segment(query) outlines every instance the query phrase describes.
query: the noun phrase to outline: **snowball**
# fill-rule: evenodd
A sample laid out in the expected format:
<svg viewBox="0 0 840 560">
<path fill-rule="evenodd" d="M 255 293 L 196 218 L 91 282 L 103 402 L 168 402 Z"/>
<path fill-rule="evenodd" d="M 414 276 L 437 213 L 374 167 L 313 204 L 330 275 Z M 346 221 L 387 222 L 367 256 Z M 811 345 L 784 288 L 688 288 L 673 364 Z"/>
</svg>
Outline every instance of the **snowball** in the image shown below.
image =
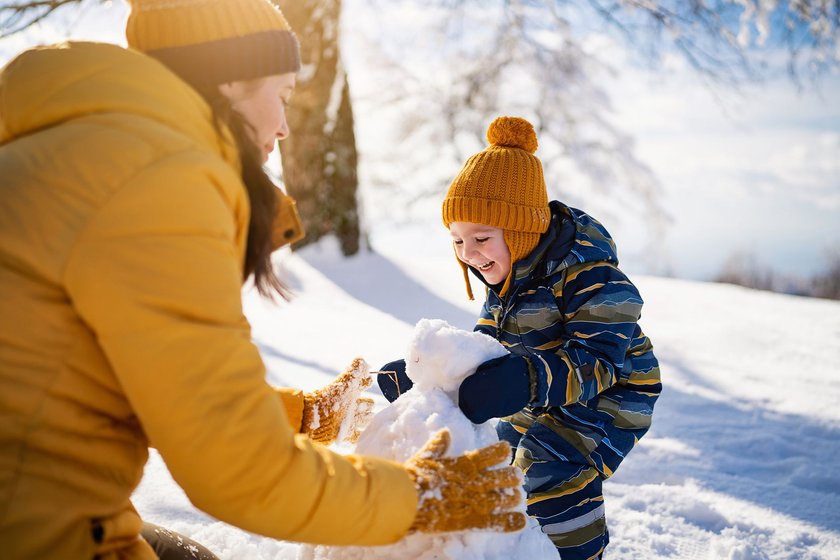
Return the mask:
<svg viewBox="0 0 840 560">
<path fill-rule="evenodd" d="M 354 452 L 404 462 L 421 449 L 432 435 L 444 427 L 450 430 L 451 442 L 447 455 L 454 456 L 495 443 L 498 439 L 493 421 L 476 426 L 466 418 L 456 404 L 457 389 L 464 378 L 472 373 L 484 361 L 503 355 L 507 352 L 496 340 L 483 334 L 456 329 L 443 321 L 423 319 L 417 323 L 406 355 L 407 371 L 415 386 L 376 414 L 357 442 Z M 556 558 L 557 551 L 535 521 L 528 517 L 526 529 L 515 533 L 500 533 L 475 530 L 431 535 L 420 533 L 409 535 L 393 545 L 373 547 L 331 547 L 304 545 L 298 560 L 390 560 L 396 558 L 410 558 L 418 560 L 507 560 L 511 558 L 530 558 L 534 560 Z M 525 512 L 524 497 L 517 510 Z"/>
<path fill-rule="evenodd" d="M 507 354 L 507 350 L 495 339 L 482 333 L 458 329 L 441 320 L 421 319 L 416 325 L 406 358 L 406 374 L 421 391 L 437 387 L 450 394 L 456 393 L 463 379 L 472 374 L 479 365 L 485 361 Z"/>
</svg>

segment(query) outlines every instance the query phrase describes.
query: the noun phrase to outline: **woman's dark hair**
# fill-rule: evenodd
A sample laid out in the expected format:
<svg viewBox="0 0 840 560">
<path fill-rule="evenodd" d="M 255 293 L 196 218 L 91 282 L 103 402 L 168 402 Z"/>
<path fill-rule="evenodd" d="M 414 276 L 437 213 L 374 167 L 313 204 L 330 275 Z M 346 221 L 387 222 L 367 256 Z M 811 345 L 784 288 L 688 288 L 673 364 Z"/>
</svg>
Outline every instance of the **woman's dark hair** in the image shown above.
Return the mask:
<svg viewBox="0 0 840 560">
<path fill-rule="evenodd" d="M 250 203 L 250 216 L 244 268 L 244 279 L 252 275 L 254 284 L 260 294 L 266 297 L 272 297 L 275 292 L 286 300 L 290 299 L 289 290 L 278 277 L 272 264 L 271 257 L 273 248 L 272 237 L 277 201 L 276 186 L 264 170 L 260 151 L 250 135 L 250 126 L 242 115 L 234 110 L 229 100 L 215 86 L 195 87 L 212 108 L 215 125 L 220 131 L 224 125 L 229 128 L 235 140 L 239 152 L 242 171 L 242 179 L 247 191 Z"/>
</svg>

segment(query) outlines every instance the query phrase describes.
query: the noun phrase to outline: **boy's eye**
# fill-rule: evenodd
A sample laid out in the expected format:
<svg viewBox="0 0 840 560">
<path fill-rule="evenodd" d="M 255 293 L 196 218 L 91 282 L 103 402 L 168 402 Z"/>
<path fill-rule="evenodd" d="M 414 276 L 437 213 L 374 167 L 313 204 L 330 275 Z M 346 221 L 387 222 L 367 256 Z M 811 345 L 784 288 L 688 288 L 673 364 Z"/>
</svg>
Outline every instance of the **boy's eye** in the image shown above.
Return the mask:
<svg viewBox="0 0 840 560">
<path fill-rule="evenodd" d="M 487 242 L 486 241 L 490 238 L 486 237 L 482 237 L 484 238 L 476 238 L 476 242 L 481 243 Z"/>
<path fill-rule="evenodd" d="M 463 241 L 461 240 L 453 240 L 453 242 L 455 245 L 459 245 L 463 244 Z"/>
</svg>

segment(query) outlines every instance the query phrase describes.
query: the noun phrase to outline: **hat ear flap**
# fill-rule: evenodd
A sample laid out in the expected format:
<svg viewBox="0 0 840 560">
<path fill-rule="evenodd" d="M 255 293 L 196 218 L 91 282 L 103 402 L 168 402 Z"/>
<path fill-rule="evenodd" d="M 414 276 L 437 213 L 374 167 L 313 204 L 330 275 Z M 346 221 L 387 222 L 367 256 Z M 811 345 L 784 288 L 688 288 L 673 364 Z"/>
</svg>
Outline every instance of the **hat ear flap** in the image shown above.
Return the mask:
<svg viewBox="0 0 840 560">
<path fill-rule="evenodd" d="M 457 261 L 462 270 L 467 293 L 469 300 L 474 300 L 474 296 L 472 291 L 469 277 L 469 273 L 468 266 L 462 261 L 457 257 L 457 251 L 455 255 Z M 452 251 L 455 251 L 454 246 Z"/>
<path fill-rule="evenodd" d="M 538 245 L 541 234 L 537 233 L 516 231 L 505 229 L 503 232 L 503 238 L 510 253 L 511 261 L 511 269 L 499 294 L 500 296 L 504 297 L 508 290 L 512 281 L 515 263 L 527 257 Z"/>
</svg>

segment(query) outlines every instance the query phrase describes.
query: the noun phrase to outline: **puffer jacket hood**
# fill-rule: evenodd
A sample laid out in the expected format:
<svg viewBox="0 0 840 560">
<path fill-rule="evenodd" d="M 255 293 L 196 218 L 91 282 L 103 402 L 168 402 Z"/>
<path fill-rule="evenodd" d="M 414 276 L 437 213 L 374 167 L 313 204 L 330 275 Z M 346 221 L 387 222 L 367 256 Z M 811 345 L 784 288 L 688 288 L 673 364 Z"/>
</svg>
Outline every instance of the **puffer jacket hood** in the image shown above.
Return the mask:
<svg viewBox="0 0 840 560">
<path fill-rule="evenodd" d="M 540 276 L 545 277 L 574 264 L 589 262 L 607 261 L 617 265 L 618 261 L 616 246 L 610 235 L 601 223 L 582 211 L 565 205 L 554 200 L 550 205 L 552 218 L 549 229 L 531 255 L 519 263 L 517 268 L 530 269 L 542 260 L 545 267 Z"/>
<path fill-rule="evenodd" d="M 228 163 L 238 168 L 238 156 L 232 137 L 225 133 L 225 141 L 220 142 L 219 134 L 213 127 L 210 108 L 199 94 L 156 60 L 141 53 L 113 45 L 89 42 L 67 42 L 62 44 L 35 48 L 25 52 L 10 62 L 0 75 L 0 145 L 33 132 L 77 118 L 99 113 L 127 113 L 149 118 L 196 140 L 205 148 L 222 155 Z M 138 80 L 137 75 L 153 75 L 156 79 Z"/>
</svg>

